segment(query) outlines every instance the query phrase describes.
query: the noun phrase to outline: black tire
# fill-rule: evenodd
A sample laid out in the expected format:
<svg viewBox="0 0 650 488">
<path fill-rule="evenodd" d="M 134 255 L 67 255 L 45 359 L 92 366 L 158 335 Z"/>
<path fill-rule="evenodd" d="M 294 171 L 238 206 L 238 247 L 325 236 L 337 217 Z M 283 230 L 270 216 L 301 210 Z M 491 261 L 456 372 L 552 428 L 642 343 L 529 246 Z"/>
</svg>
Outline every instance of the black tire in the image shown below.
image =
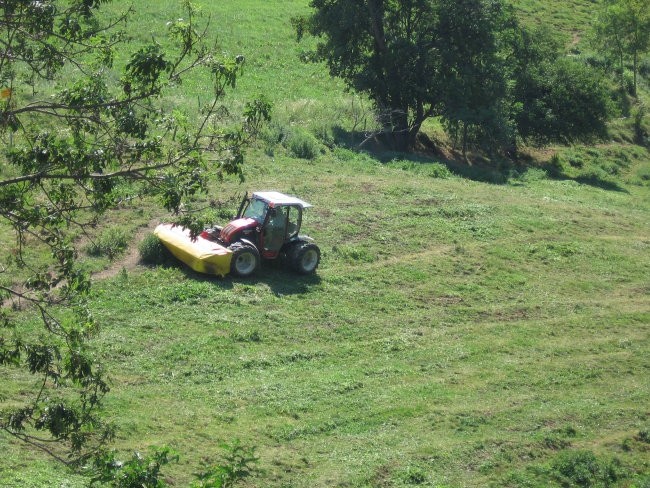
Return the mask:
<svg viewBox="0 0 650 488">
<path fill-rule="evenodd" d="M 232 274 L 239 277 L 244 278 L 252 276 L 257 270 L 260 264 L 260 255 L 256 247 L 242 242 L 234 242 L 229 248 L 233 252 L 230 269 Z"/>
<path fill-rule="evenodd" d="M 302 274 L 312 274 L 317 268 L 320 261 L 320 249 L 315 244 L 307 242 L 300 242 L 295 244 L 289 249 L 288 256 L 290 265 L 295 272 Z"/>
</svg>

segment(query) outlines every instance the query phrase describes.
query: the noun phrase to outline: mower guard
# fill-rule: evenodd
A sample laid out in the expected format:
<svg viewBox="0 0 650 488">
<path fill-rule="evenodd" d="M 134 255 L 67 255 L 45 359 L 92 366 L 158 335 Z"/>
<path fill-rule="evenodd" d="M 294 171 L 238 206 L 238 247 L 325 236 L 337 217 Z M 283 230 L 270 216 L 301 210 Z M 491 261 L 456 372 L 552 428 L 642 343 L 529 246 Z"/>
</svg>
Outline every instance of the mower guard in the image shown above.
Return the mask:
<svg viewBox="0 0 650 488">
<path fill-rule="evenodd" d="M 214 241 L 200 235 L 195 238 L 191 238 L 189 230 L 183 227 L 170 224 L 159 224 L 153 232 L 175 257 L 197 272 L 218 275 L 222 277 L 229 273 L 232 256 L 232 251 Z"/>
</svg>

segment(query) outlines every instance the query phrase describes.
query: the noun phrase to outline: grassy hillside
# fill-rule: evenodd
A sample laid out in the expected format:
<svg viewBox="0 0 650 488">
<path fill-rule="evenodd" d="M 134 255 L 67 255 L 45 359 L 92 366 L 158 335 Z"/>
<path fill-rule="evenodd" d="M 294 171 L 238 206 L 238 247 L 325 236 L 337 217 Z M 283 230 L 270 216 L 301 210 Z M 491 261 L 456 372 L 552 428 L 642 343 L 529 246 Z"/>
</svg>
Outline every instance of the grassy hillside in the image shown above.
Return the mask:
<svg viewBox="0 0 650 488">
<path fill-rule="evenodd" d="M 313 487 L 502 486 L 650 486 L 650 360 L 650 161 L 647 149 L 624 142 L 556 149 L 523 161 L 495 166 L 469 166 L 419 157 L 365 154 L 333 144 L 364 123 L 364 103 L 329 78 L 323 67 L 300 64 L 287 17 L 305 9 L 308 1 L 203 3 L 225 50 L 245 52 L 250 66 L 234 94 L 233 106 L 259 91 L 269 94 L 276 106 L 276 118 L 247 160 L 245 184 L 227 181 L 209 197 L 224 202 L 223 214 L 234 212 L 234 195 L 249 189 L 275 189 L 298 195 L 314 205 L 305 218 L 304 230 L 320 244 L 324 256 L 317 275 L 303 279 L 271 263 L 253 280 L 218 279 L 198 275 L 181 266 L 149 268 L 89 260 L 88 267 L 114 266 L 118 274 L 95 282 L 91 306 L 103 329 L 94 344 L 113 377 L 105 414 L 118 425 L 117 447 L 122 454 L 168 444 L 180 454 L 180 461 L 166 468 L 166 479 L 175 486 L 187 486 L 203 459 L 220 460 L 220 443 L 240 439 L 243 445 L 256 447 L 261 473 L 241 486 Z M 0 486 L 82 486 L 83 480 L 0 434 Z M 592 2 L 520 2 L 522 16 L 549 18 L 565 32 L 587 24 Z M 164 217 L 148 202 L 112 214 L 106 228 L 136 229 Z M 143 35 L 169 18 L 172 2 L 150 2 L 132 24 Z M 30 381 L 2 369 L 0 400 L 20 392 Z M 174 102 L 190 106 L 202 90 L 199 80 L 185 87 L 187 98 Z"/>
<path fill-rule="evenodd" d="M 203 456 L 216 457 L 220 441 L 240 438 L 244 444 L 257 446 L 265 481 L 251 481 L 250 486 L 407 486 L 421 477 L 431 486 L 546 485 L 557 474 L 552 464 L 567 450 L 590 450 L 603 465 L 619 458 L 625 477 L 647 469 L 648 381 L 649 268 L 648 185 L 611 191 L 570 180 L 550 180 L 539 171 L 529 171 L 499 186 L 446 175 L 442 166 L 397 161 L 386 165 L 341 149 L 313 163 L 258 155 L 249 167 L 249 187 L 277 188 L 301 195 L 315 204 L 305 225 L 323 248 L 323 263 L 317 277 L 300 279 L 276 266 L 267 266 L 254 281 L 201 278 L 181 267 L 130 271 L 96 284 L 92 308 L 105 327 L 96 345 L 110 366 L 114 383 L 106 413 L 119 425 L 118 448 L 128 450 L 168 444 L 183 454 L 180 464 L 170 468 L 170 478 L 182 487 Z M 32 463 L 21 464 L 18 450 L 2 476 L 7 487 Z"/>
</svg>

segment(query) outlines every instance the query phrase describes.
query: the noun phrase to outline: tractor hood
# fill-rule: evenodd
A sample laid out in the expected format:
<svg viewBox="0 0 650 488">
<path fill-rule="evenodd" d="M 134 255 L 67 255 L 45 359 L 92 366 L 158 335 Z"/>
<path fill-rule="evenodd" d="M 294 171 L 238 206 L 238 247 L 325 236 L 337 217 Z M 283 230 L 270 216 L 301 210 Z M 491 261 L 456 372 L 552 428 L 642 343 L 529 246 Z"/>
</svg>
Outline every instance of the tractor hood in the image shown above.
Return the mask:
<svg viewBox="0 0 650 488">
<path fill-rule="evenodd" d="M 251 218 L 239 218 L 228 223 L 221 231 L 219 237 L 224 243 L 229 244 L 231 243 L 233 239 L 245 230 L 252 229 L 259 225 L 257 221 Z"/>
</svg>

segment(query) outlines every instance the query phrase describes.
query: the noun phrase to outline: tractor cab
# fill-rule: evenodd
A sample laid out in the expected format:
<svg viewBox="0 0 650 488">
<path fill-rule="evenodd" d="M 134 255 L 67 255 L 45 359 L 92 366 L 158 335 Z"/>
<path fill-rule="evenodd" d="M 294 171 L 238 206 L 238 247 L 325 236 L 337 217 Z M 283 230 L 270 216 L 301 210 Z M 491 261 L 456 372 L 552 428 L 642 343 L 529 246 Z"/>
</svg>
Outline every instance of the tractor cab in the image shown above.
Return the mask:
<svg viewBox="0 0 650 488">
<path fill-rule="evenodd" d="M 254 192 L 251 198 L 245 197 L 241 204 L 236 220 L 244 219 L 248 225 L 251 220 L 255 220 L 256 236 L 255 243 L 262 256 L 267 259 L 276 258 L 281 251 L 285 244 L 297 239 L 301 227 L 303 210 L 312 206 L 305 201 L 277 192 Z"/>
<path fill-rule="evenodd" d="M 273 191 L 253 192 L 251 197 L 245 195 L 235 219 L 222 228 L 218 228 L 218 241 L 234 252 L 232 272 L 240 276 L 251 274 L 258 267 L 260 258 L 275 259 L 282 255 L 287 257 L 291 266 L 297 271 L 304 274 L 313 272 L 320 262 L 320 251 L 311 238 L 299 234 L 302 222 L 303 210 L 312 206 L 310 204 L 298 198 Z"/>
</svg>

